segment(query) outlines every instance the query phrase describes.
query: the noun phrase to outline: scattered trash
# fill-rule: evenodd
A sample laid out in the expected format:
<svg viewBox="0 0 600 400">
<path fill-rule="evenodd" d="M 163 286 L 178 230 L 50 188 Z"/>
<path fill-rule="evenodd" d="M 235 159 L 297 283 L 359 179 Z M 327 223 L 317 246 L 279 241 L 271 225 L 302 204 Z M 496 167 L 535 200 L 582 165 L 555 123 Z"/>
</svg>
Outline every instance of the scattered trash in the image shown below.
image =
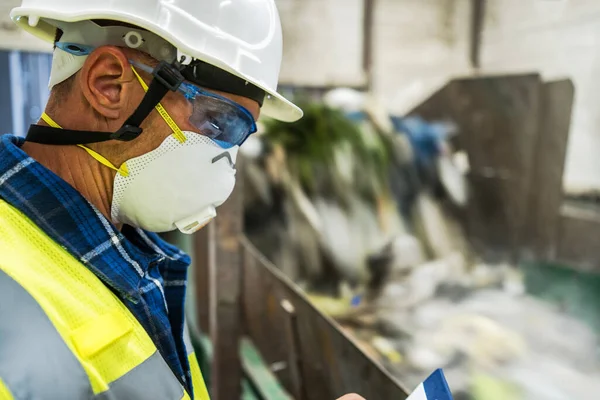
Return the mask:
<svg viewBox="0 0 600 400">
<path fill-rule="evenodd" d="M 401 354 L 396 350 L 393 343 L 389 340 L 380 336 L 376 336 L 378 337 L 373 338 L 371 342 L 374 348 L 380 352 L 390 363 L 395 364 L 402 362 L 403 358 Z"/>
<path fill-rule="evenodd" d="M 470 168 L 466 152 L 453 152 L 448 139 L 455 133 L 451 124 L 428 122 L 418 118 L 388 118 L 373 108 L 373 101 L 353 90 L 337 90 L 325 98 L 340 110 L 313 104 L 306 108 L 307 115 L 298 126 L 266 124 L 266 132 L 256 137 L 265 143 L 254 143 L 249 151 L 246 186 L 246 227 L 249 238 L 287 274 L 305 289 L 316 308 L 339 321 L 366 353 L 378 359 L 409 388 L 419 385 L 433 369 L 443 368 L 454 392 L 472 400 L 594 400 L 600 392 L 600 365 L 597 336 L 587 325 L 553 306 L 527 294 L 522 271 L 509 264 L 487 265 L 473 254 L 457 219 L 448 207 L 468 207 L 468 189 L 465 177 Z"/>
</svg>

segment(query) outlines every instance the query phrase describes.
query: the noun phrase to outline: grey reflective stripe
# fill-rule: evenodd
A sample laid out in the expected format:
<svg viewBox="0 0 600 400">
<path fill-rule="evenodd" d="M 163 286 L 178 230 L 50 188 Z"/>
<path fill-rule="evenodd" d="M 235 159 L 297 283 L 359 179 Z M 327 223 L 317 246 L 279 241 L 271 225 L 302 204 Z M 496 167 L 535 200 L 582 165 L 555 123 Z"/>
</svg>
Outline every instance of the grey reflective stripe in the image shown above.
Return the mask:
<svg viewBox="0 0 600 400">
<path fill-rule="evenodd" d="M 186 349 L 186 354 L 189 356 L 194 350 L 191 340 L 189 327 L 187 323 L 187 317 L 184 321 L 184 329 L 183 336 L 184 342 Z"/>
<path fill-rule="evenodd" d="M 85 371 L 37 302 L 21 285 L 0 269 L 0 375 L 16 399 L 93 399 L 93 392 Z"/>
<path fill-rule="evenodd" d="M 110 384 L 108 391 L 98 394 L 95 398 L 96 400 L 137 399 L 142 399 L 181 400 L 184 394 L 183 388 L 167 364 L 162 357 L 157 351 L 149 358 L 122 377 Z"/>
<path fill-rule="evenodd" d="M 0 269 L 0 376 L 13 395 L 15 399 L 67 399 L 80 400 L 146 399 L 181 400 L 184 393 L 183 388 L 165 361 L 157 351 L 149 358 L 120 378 L 110 384 L 107 391 L 94 396 L 88 376 L 76 357 L 67 346 L 37 301 L 17 282 Z"/>
</svg>

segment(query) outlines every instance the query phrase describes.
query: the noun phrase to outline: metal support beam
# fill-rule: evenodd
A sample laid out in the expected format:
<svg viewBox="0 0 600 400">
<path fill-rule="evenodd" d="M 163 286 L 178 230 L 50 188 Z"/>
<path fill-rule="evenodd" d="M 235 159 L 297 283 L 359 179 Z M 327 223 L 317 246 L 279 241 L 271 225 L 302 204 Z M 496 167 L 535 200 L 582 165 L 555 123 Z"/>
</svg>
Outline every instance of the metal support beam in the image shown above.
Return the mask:
<svg viewBox="0 0 600 400">
<path fill-rule="evenodd" d="M 210 320 L 210 276 L 209 272 L 210 258 L 209 243 L 214 242 L 215 229 L 213 222 L 195 234 L 193 238 L 194 248 L 194 273 L 196 296 L 195 295 L 196 305 L 196 310 L 197 318 L 201 331 L 208 335 Z"/>
<path fill-rule="evenodd" d="M 13 120 L 13 108 L 15 105 L 12 100 L 11 85 L 10 60 L 9 52 L 5 51 L 0 51 L 0 87 L 5 88 L 0 93 L 0 134 L 10 133 L 14 133 Z"/>
<path fill-rule="evenodd" d="M 239 177 L 235 189 L 231 196 L 218 210 L 218 217 L 211 223 L 215 230 L 215 240 L 209 240 L 209 260 L 210 310 L 209 314 L 210 322 L 210 334 L 214 349 L 214 356 L 211 373 L 212 377 L 212 385 L 211 399 L 220 400 L 240 399 L 242 374 L 239 352 L 239 346 L 241 334 L 241 310 L 240 300 L 242 269 L 242 255 L 240 245 L 240 238 L 243 227 L 243 194 L 242 187 L 243 183 Z M 238 157 L 238 168 L 244 168 L 240 165 L 242 160 Z"/>
<path fill-rule="evenodd" d="M 477 70 L 480 66 L 480 60 L 481 38 L 483 27 L 485 11 L 485 0 L 472 0 L 471 29 L 470 52 L 470 56 L 471 66 Z"/>
<path fill-rule="evenodd" d="M 363 0 L 363 63 L 363 67 L 366 77 L 366 86 L 367 90 L 372 88 L 372 76 L 373 40 L 373 17 L 376 0 Z"/>
</svg>

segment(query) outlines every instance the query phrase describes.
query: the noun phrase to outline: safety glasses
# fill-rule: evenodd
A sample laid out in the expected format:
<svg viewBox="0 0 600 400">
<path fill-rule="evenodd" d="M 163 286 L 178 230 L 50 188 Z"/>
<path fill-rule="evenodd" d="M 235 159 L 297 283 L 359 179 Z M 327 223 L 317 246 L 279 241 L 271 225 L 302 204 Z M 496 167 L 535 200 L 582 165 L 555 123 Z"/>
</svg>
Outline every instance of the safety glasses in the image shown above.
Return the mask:
<svg viewBox="0 0 600 400">
<path fill-rule="evenodd" d="M 234 146 L 239 146 L 253 133 L 257 130 L 256 123 L 251 113 L 245 108 L 225 97 L 207 91 L 187 82 L 183 82 L 177 90 L 191 103 L 193 111 L 188 121 L 197 129 L 199 133 L 208 137 L 223 148 L 230 148 Z M 130 60 L 131 64 L 144 72 L 152 73 L 152 67 Z"/>
<path fill-rule="evenodd" d="M 200 133 L 210 138 L 222 147 L 227 148 L 237 145 L 241 145 L 249 136 L 257 130 L 255 121 L 253 117 L 247 109 L 224 97 L 204 90 L 190 83 L 183 82 L 178 89 L 193 106 L 193 111 L 189 119 L 190 123 L 197 128 Z"/>
</svg>

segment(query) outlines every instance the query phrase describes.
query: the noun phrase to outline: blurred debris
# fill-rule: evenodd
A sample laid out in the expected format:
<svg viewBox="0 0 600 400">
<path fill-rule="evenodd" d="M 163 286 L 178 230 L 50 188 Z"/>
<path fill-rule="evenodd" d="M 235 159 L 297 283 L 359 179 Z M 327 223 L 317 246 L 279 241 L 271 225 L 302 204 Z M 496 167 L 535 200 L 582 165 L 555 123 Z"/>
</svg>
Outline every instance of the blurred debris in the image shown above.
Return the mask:
<svg viewBox="0 0 600 400">
<path fill-rule="evenodd" d="M 369 277 L 366 260 L 369 255 L 405 228 L 388 185 L 388 171 L 391 159 L 389 139 L 366 127 L 360 127 L 348 119 L 341 111 L 320 104 L 308 103 L 304 106 L 305 116 L 298 124 L 288 124 L 272 121 L 265 122 L 264 132 L 256 137 L 265 143 L 259 147 L 265 151 L 252 151 L 248 161 L 251 166 L 241 172 L 247 175 L 246 196 L 246 228 L 248 236 L 267 256 L 294 278 L 322 291 L 336 292 L 340 281 L 346 281 L 358 288 L 365 285 Z M 346 99 L 335 99 L 331 102 L 343 103 Z M 351 104 L 344 107 L 349 110 L 353 109 Z M 350 103 L 359 101 L 351 97 Z"/>
<path fill-rule="evenodd" d="M 469 190 L 465 176 L 470 172 L 470 161 L 464 151 L 454 151 L 451 141 L 457 128 L 446 121 L 431 122 L 415 117 L 389 117 L 373 98 L 348 88 L 331 91 L 324 97 L 325 104 L 309 103 L 303 107 L 307 115 L 297 125 L 268 122 L 247 155 L 246 182 L 246 228 L 248 236 L 269 259 L 305 289 L 316 308 L 338 320 L 346 331 L 352 333 L 363 350 L 381 361 L 409 387 L 417 386 L 432 370 L 442 367 L 454 392 L 466 398 L 481 400 L 595 399 L 600 391 L 600 366 L 597 337 L 586 325 L 555 307 L 527 294 L 522 272 L 510 264 L 485 264 L 472 251 L 459 221 L 462 209 L 468 207 Z"/>
<path fill-rule="evenodd" d="M 400 353 L 395 349 L 394 345 L 391 341 L 384 337 L 378 336 L 372 339 L 372 344 L 375 349 L 386 358 L 390 363 L 395 364 L 400 363 L 403 359 Z"/>
</svg>

